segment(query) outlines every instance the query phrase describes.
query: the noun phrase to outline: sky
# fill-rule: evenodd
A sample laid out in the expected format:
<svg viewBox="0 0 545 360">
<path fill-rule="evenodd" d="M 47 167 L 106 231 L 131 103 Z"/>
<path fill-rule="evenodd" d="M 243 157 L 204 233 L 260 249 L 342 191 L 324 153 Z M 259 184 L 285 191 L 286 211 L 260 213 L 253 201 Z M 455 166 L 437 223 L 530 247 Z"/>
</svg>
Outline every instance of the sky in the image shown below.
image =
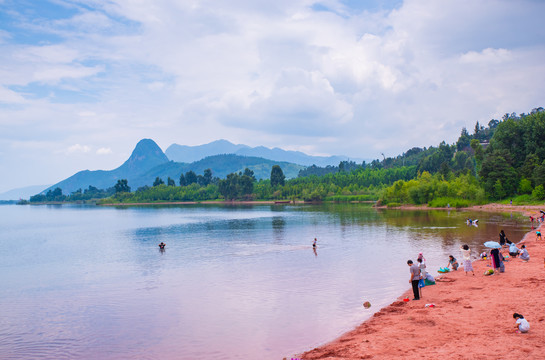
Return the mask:
<svg viewBox="0 0 545 360">
<path fill-rule="evenodd" d="M 125 162 L 139 140 L 150 137 L 165 151 L 171 144 L 198 145 L 221 139 L 251 146 L 278 147 L 314 155 L 337 155 L 373 159 L 399 155 L 413 147 L 437 146 L 441 141 L 454 144 L 464 126 L 472 133 L 477 120 L 482 126 L 506 113 L 526 113 L 545 104 L 545 29 L 542 25 L 545 2 L 534 0 L 384 0 L 229 0 L 0 0 L 0 192 L 31 185 L 53 184 L 81 170 L 113 169 Z"/>
</svg>

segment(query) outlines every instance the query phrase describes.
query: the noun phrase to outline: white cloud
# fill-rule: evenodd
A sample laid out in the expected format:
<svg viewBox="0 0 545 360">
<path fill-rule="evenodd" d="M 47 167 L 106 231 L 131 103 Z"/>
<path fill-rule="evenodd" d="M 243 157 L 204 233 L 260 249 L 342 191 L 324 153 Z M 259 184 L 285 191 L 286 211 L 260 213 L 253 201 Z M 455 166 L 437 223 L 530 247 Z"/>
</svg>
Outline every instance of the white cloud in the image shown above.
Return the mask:
<svg viewBox="0 0 545 360">
<path fill-rule="evenodd" d="M 70 63 L 77 59 L 79 55 L 78 51 L 65 45 L 43 45 L 41 46 L 28 46 L 15 51 L 14 58 L 19 61 L 30 62 L 42 64 L 65 64 Z"/>
<path fill-rule="evenodd" d="M 78 116 L 83 117 L 92 117 L 98 115 L 94 112 L 92 111 L 81 111 L 77 113 Z"/>
<path fill-rule="evenodd" d="M 478 52 L 470 51 L 460 56 L 460 61 L 463 63 L 472 63 L 495 64 L 501 63 L 512 60 L 512 52 L 508 50 L 504 49 L 496 49 L 488 48 Z"/>
<path fill-rule="evenodd" d="M 98 149 L 97 148 L 96 154 L 99 155 L 108 155 L 112 153 L 112 152 L 111 148 L 107 148 L 103 147 Z"/>
<path fill-rule="evenodd" d="M 19 94 L 19 93 L 6 88 L 2 86 L 0 86 L 0 103 L 21 104 L 26 102 L 25 98 Z M 2 118 L 0 118 L 0 123 L 2 120 Z M 4 120 L 8 120 L 10 119 L 6 119 Z"/>
<path fill-rule="evenodd" d="M 74 144 L 66 149 L 66 153 L 68 154 L 79 153 L 87 153 L 91 151 L 91 147 L 90 147 L 86 145 Z"/>
<path fill-rule="evenodd" d="M 90 76 L 95 75 L 102 71 L 103 67 L 99 66 L 93 67 L 71 66 L 52 66 L 40 69 L 39 69 L 33 73 L 32 80 L 40 82 L 49 82 L 56 83 L 62 79 L 71 78 L 76 79 Z"/>
</svg>

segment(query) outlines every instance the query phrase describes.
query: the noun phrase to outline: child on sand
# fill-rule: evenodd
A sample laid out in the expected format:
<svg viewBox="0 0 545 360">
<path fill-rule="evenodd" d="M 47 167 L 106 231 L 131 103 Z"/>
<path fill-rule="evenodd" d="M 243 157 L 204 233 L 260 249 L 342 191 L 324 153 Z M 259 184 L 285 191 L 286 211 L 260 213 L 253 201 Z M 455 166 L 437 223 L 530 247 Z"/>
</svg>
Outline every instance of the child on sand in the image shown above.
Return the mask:
<svg viewBox="0 0 545 360">
<path fill-rule="evenodd" d="M 513 317 L 516 321 L 515 329 L 516 328 L 518 328 L 517 333 L 519 332 L 522 333 L 526 333 L 529 331 L 530 327 L 529 323 L 521 314 L 515 313 L 514 312 Z"/>
<path fill-rule="evenodd" d="M 426 265 L 423 261 L 423 259 L 419 257 L 417 260 L 418 266 L 420 270 L 421 278 L 422 279 L 426 279 L 427 276 Z"/>
<path fill-rule="evenodd" d="M 456 271 L 459 265 L 456 259 L 451 255 L 449 255 L 449 264 L 448 262 L 447 268 L 452 265 L 453 270 L 455 270 Z"/>
<path fill-rule="evenodd" d="M 538 230 L 537 232 L 536 230 L 536 241 L 539 240 L 541 240 L 542 239 L 541 234 L 542 233 Z"/>
<path fill-rule="evenodd" d="M 521 251 L 519 255 L 520 259 L 524 261 L 525 262 L 527 262 L 530 258 L 528 251 L 526 249 L 525 245 L 522 245 L 521 247 Z"/>
</svg>

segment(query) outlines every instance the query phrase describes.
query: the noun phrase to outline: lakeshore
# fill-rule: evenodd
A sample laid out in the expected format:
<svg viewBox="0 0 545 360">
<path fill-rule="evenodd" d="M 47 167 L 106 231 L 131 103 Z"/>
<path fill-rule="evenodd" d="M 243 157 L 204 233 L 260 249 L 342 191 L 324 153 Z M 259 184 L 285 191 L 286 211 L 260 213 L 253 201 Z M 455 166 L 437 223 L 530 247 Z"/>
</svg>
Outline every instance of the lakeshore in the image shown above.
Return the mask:
<svg viewBox="0 0 545 360">
<path fill-rule="evenodd" d="M 292 357 L 305 360 L 376 359 L 405 359 L 412 356 L 432 359 L 439 358 L 464 359 L 500 359 L 545 358 L 545 315 L 543 311 L 545 304 L 545 268 L 543 262 L 545 258 L 545 240 L 536 241 L 535 229 L 525 235 L 518 245 L 525 244 L 530 256 L 530 261 L 524 262 L 518 258 L 511 258 L 505 264 L 506 272 L 491 276 L 483 276 L 484 271 L 489 269 L 489 261 L 475 260 L 473 264 L 475 275 L 465 273 L 462 265 L 458 270 L 436 277 L 436 285 L 423 287 L 421 300 L 404 302 L 405 298 L 412 298 L 412 290 L 408 290 L 389 306 L 383 308 L 362 324 L 329 343 Z M 480 211 L 518 211 L 528 215 L 539 213 L 540 206 L 526 206 L 522 207 L 491 204 L 471 208 Z M 522 314 L 530 322 L 531 330 L 526 334 L 515 333 L 515 321 L 512 316 L 515 312 Z M 539 224 L 539 230 L 543 232 L 545 225 Z M 416 258 L 416 254 L 410 254 L 407 258 Z M 477 257 L 477 253 L 473 250 L 472 257 Z M 434 303 L 434 308 L 425 306 Z M 407 268 L 407 280 L 410 275 Z"/>
</svg>

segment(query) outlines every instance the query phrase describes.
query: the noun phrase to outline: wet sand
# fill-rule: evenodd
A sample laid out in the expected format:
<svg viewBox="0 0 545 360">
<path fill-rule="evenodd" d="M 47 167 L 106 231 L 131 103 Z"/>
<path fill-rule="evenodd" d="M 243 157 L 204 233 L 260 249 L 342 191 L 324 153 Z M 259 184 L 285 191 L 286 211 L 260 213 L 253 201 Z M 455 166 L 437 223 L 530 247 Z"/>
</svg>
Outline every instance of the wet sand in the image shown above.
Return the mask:
<svg viewBox="0 0 545 360">
<path fill-rule="evenodd" d="M 438 284 L 422 288 L 422 300 L 404 302 L 404 298 L 412 299 L 412 289 L 406 292 L 393 303 L 377 312 L 367 321 L 330 343 L 292 357 L 305 360 L 320 359 L 406 359 L 411 358 L 434 359 L 545 359 L 545 240 L 536 241 L 535 230 L 528 233 L 518 245 L 525 244 L 530 255 L 530 262 L 524 262 L 518 258 L 510 258 L 505 264 L 505 273 L 489 276 L 482 275 L 489 267 L 489 261 L 477 260 L 473 262 L 475 275 L 465 273 L 462 266 L 458 270 L 436 277 Z M 494 211 L 519 211 L 535 217 L 544 206 L 532 206 L 520 207 L 492 204 L 473 208 L 469 210 Z M 515 321 L 512 316 L 514 312 L 520 313 L 529 321 L 531 328 L 528 334 L 515 333 Z M 410 289 L 409 272 L 407 267 L 407 288 Z M 435 304 L 435 307 L 425 307 L 426 304 Z M 541 233 L 545 230 L 545 226 L 540 226 Z M 472 257 L 479 255 L 474 251 Z"/>
</svg>

